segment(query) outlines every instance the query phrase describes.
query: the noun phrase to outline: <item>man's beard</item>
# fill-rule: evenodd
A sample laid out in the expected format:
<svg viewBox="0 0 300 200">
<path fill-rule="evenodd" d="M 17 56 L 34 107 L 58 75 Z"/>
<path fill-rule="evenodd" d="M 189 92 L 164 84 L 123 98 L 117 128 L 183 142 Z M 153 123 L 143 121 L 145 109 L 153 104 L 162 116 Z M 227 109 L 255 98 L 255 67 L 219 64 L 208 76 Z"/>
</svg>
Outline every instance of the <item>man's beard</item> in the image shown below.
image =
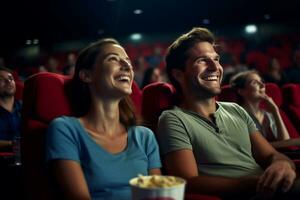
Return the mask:
<svg viewBox="0 0 300 200">
<path fill-rule="evenodd" d="M 10 92 L 6 91 L 4 91 L 0 93 L 0 98 L 10 98 L 14 96 L 15 95 L 15 91 Z"/>
</svg>

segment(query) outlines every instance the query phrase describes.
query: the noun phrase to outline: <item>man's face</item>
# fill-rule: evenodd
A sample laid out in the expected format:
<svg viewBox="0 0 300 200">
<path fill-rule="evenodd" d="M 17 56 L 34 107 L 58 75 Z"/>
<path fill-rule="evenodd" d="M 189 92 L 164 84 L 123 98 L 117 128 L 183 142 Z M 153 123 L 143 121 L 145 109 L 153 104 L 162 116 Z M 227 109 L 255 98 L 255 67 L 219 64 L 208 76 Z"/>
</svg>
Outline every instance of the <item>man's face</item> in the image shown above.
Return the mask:
<svg viewBox="0 0 300 200">
<path fill-rule="evenodd" d="M 185 94 L 191 94 L 196 96 L 208 98 L 213 97 L 217 95 L 221 92 L 221 82 L 223 73 L 223 69 L 219 62 L 219 55 L 215 51 L 213 45 L 208 42 L 199 42 L 192 47 L 188 51 L 188 58 L 185 64 L 185 70 L 183 71 L 179 82 L 180 82 L 183 90 L 185 90 Z"/>
<path fill-rule="evenodd" d="M 14 79 L 11 73 L 9 72 L 0 70 L 0 97 L 5 97 L 14 96 L 16 91 L 16 87 Z"/>
</svg>

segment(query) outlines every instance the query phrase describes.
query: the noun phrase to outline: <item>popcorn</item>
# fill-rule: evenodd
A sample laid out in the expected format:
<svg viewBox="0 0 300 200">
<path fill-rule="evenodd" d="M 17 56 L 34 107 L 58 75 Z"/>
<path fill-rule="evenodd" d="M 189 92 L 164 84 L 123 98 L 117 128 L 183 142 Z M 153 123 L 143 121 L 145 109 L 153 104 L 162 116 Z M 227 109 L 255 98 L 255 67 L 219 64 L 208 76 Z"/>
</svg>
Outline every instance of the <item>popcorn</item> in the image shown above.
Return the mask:
<svg viewBox="0 0 300 200">
<path fill-rule="evenodd" d="M 157 175 L 149 176 L 138 175 L 138 180 L 137 178 L 136 186 L 143 188 L 165 188 L 172 187 L 178 185 L 183 184 L 183 181 L 172 176 L 161 176 Z"/>
</svg>

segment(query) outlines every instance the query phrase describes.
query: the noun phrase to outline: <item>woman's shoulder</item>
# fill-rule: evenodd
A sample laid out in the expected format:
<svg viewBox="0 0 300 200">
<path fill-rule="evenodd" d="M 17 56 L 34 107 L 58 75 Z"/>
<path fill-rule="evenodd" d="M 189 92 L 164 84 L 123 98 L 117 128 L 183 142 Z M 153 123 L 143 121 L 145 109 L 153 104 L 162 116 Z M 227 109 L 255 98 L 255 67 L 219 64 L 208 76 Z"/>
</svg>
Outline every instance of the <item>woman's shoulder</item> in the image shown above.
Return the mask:
<svg viewBox="0 0 300 200">
<path fill-rule="evenodd" d="M 144 126 L 139 125 L 135 126 L 132 126 L 128 129 L 134 133 L 140 134 L 140 133 L 149 135 L 153 134 L 152 130 Z"/>
<path fill-rule="evenodd" d="M 74 117 L 68 116 L 62 116 L 58 117 L 52 120 L 49 126 L 62 127 L 62 126 L 65 127 L 70 127 L 77 126 L 78 119 Z"/>
<path fill-rule="evenodd" d="M 148 128 L 144 126 L 133 126 L 129 128 L 128 132 L 130 132 L 130 133 L 133 137 L 134 138 L 138 140 L 147 140 L 153 138 L 154 138 L 154 134 L 151 129 Z"/>
</svg>

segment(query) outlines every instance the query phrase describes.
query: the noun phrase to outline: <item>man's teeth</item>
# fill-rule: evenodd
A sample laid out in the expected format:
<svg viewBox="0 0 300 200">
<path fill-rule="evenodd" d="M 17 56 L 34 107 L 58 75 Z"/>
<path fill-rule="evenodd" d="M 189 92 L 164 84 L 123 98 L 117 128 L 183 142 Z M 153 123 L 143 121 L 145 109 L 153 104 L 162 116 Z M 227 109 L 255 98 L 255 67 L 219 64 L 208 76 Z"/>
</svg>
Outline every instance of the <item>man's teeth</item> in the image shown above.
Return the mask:
<svg viewBox="0 0 300 200">
<path fill-rule="evenodd" d="M 121 76 L 116 79 L 119 81 L 130 81 L 130 77 L 126 76 Z"/>
<path fill-rule="evenodd" d="M 204 78 L 204 80 L 211 81 L 213 81 L 218 80 L 218 76 L 208 76 Z"/>
</svg>

